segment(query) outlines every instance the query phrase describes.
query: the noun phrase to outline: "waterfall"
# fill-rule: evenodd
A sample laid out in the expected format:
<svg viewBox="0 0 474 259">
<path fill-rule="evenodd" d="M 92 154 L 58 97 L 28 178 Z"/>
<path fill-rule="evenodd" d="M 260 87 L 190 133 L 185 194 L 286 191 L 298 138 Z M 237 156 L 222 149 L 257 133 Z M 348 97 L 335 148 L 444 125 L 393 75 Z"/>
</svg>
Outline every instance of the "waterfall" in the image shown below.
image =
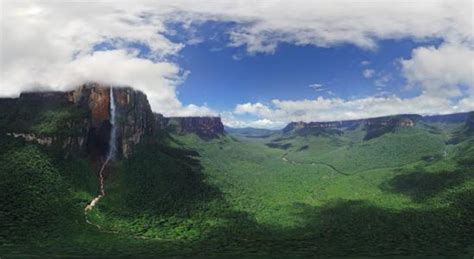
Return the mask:
<svg viewBox="0 0 474 259">
<path fill-rule="evenodd" d="M 117 148 L 117 139 L 116 116 L 116 107 L 114 93 L 113 88 L 110 88 L 109 96 L 110 104 L 110 119 L 111 129 L 109 141 L 109 147 L 105 161 L 102 165 L 99 174 L 100 194 L 93 199 L 85 208 L 86 220 L 87 223 L 91 224 L 87 217 L 87 212 L 91 210 L 98 203 L 101 198 L 105 196 L 104 176 L 103 174 L 105 169 L 110 161 L 114 159 L 116 154 Z"/>
<path fill-rule="evenodd" d="M 116 107 L 114 93 L 113 88 L 110 88 L 110 114 L 111 132 L 109 142 L 109 148 L 107 156 L 107 162 L 108 160 L 112 160 L 116 157 L 115 156 L 117 149 L 116 142 L 117 144 L 117 140 L 116 119 Z"/>
</svg>

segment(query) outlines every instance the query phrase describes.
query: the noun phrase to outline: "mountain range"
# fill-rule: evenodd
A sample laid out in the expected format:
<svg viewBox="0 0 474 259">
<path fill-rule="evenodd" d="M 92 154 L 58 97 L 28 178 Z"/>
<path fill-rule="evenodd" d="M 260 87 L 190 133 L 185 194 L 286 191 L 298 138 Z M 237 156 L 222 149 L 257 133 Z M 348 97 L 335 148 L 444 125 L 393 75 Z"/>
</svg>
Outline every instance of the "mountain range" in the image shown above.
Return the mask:
<svg viewBox="0 0 474 259">
<path fill-rule="evenodd" d="M 474 112 L 428 116 L 405 114 L 353 120 L 321 122 L 292 122 L 280 130 L 246 128 L 240 129 L 225 127 L 219 117 L 168 117 L 152 112 L 146 95 L 131 88 L 89 83 L 68 92 L 24 92 L 17 98 L 0 98 L 0 199 L 2 204 L 0 238 L 2 255 L 20 256 L 30 254 L 73 256 L 103 256 L 119 250 L 121 255 L 202 255 L 287 256 L 400 255 L 456 255 L 474 252 L 473 218 L 474 184 Z"/>
</svg>

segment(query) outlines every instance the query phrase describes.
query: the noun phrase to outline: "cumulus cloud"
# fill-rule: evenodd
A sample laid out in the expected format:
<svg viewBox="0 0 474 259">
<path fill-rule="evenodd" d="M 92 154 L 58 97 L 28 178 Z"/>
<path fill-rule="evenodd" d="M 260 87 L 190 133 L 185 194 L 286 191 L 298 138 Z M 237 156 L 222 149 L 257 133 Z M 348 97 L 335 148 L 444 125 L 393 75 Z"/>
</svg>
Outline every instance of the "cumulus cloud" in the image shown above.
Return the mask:
<svg viewBox="0 0 474 259">
<path fill-rule="evenodd" d="M 235 108 L 234 113 L 239 114 L 247 114 L 245 113 L 254 114 L 267 114 L 271 112 L 271 111 L 267 106 L 263 104 L 258 102 L 259 103 L 250 103 L 238 104 Z"/>
<path fill-rule="evenodd" d="M 375 70 L 371 69 L 367 69 L 363 70 L 363 73 L 362 73 L 365 78 L 372 78 L 375 73 Z"/>
<path fill-rule="evenodd" d="M 347 43 L 356 45 L 362 48 L 373 49 L 377 48 L 377 41 L 381 39 L 387 39 L 414 38 L 420 40 L 432 38 L 453 39 L 472 39 L 472 31 L 471 16 L 472 2 L 467 0 L 452 1 L 429 0 L 420 2 L 410 1 L 346 1 L 342 0 L 322 1 L 310 1 L 298 0 L 286 3 L 271 1 L 210 1 L 186 8 L 202 15 L 212 15 L 217 19 L 222 19 L 234 21 L 242 25 L 230 32 L 231 46 L 245 46 L 250 53 L 274 53 L 279 43 L 289 43 L 299 45 L 312 45 L 326 47 Z M 182 8 L 181 3 L 178 1 L 173 4 Z"/>
<path fill-rule="evenodd" d="M 232 119 L 228 117 L 224 116 L 222 116 L 222 122 L 227 126 L 233 128 L 245 128 L 249 127 L 252 128 L 273 129 L 279 129 L 283 128 L 286 124 L 286 122 L 274 121 L 269 119 L 247 120 L 238 119 L 236 118 Z"/>
<path fill-rule="evenodd" d="M 467 87 L 470 95 L 474 95 L 474 45 L 446 43 L 437 48 L 433 47 L 420 47 L 413 50 L 411 59 L 402 59 L 401 62 L 403 75 L 407 78 L 409 85 L 413 87 L 418 86 L 431 94 L 452 97 L 462 95 L 461 86 Z"/>
<path fill-rule="evenodd" d="M 153 110 L 169 115 L 192 115 L 215 114 L 209 108 L 193 105 L 183 106 L 176 96 L 176 88 L 185 79 L 186 73 L 175 64 L 165 58 L 178 54 L 183 45 L 169 41 L 164 35 L 167 30 L 164 24 L 166 20 L 162 12 L 146 12 L 150 9 L 140 4 L 112 3 L 100 2 L 87 4 L 75 2 L 20 2 L 6 1 L 3 5 L 1 21 L 1 55 L 0 60 L 1 74 L 0 85 L 1 89 L 0 96 L 17 96 L 20 92 L 39 88 L 49 90 L 69 90 L 83 82 L 94 81 L 117 85 L 128 85 L 145 92 L 148 96 Z M 146 56 L 141 56 L 140 49 L 131 47 L 131 44 L 140 44 L 148 49 Z M 101 44 L 105 44 L 109 47 L 105 49 L 96 48 Z"/>
<path fill-rule="evenodd" d="M 192 30 L 193 26 L 209 21 L 228 22 L 235 24 L 226 31 L 229 42 L 222 43 L 228 47 L 244 47 L 251 56 L 260 53 L 274 53 L 281 43 L 330 47 L 346 44 L 352 44 L 365 49 L 376 50 L 378 40 L 411 38 L 421 41 L 429 39 L 441 39 L 444 43 L 439 47 L 421 47 L 414 50 L 411 57 L 400 61 L 403 74 L 411 87 L 419 87 L 425 92 L 421 96 L 410 99 L 369 97 L 357 100 L 327 99 L 285 101 L 276 100 L 270 105 L 248 103 L 236 106 L 236 114 L 252 113 L 261 116 L 257 125 L 268 125 L 296 119 L 324 119 L 314 111 L 336 112 L 337 118 L 352 118 L 375 114 L 400 112 L 400 108 L 391 107 L 401 103 L 406 106 L 402 111 L 423 111 L 428 113 L 461 110 L 470 105 L 472 93 L 472 70 L 474 38 L 472 34 L 472 2 L 468 0 L 452 1 L 431 0 L 421 1 L 309 1 L 297 0 L 289 2 L 241 0 L 202 1 L 197 4 L 182 0 L 142 1 L 96 1 L 92 2 L 62 1 L 17 1 L 3 0 L 2 4 L 0 48 L 0 96 L 14 96 L 23 91 L 39 87 L 60 90 L 69 89 L 80 81 L 97 81 L 123 85 L 130 85 L 145 92 L 148 96 L 154 110 L 169 115 L 194 115 L 217 114 L 210 107 L 195 105 L 182 105 L 176 93 L 188 74 L 172 61 L 186 44 L 194 44 L 203 40 L 197 34 L 181 43 L 171 41 L 166 37 L 173 32 L 166 26 L 170 22 L 181 23 L 185 29 Z M 452 100 L 438 96 L 446 91 L 448 96 L 456 96 L 459 101 L 454 104 Z M 366 103 L 371 103 L 364 110 L 357 108 Z M 147 49 L 145 54 L 137 45 Z M 331 108 L 321 110 L 325 104 Z M 370 64 L 363 60 L 362 65 Z"/>
<path fill-rule="evenodd" d="M 425 115 L 434 114 L 442 114 L 468 111 L 473 109 L 473 98 L 462 99 L 454 105 L 451 101 L 445 98 L 423 94 L 413 98 L 401 98 L 394 95 L 374 97 L 369 97 L 357 99 L 328 98 L 320 97 L 312 100 L 308 99 L 300 100 L 282 100 L 276 99 L 269 105 L 264 105 L 260 103 L 249 103 L 237 105 L 234 112 L 237 114 L 247 114 L 255 116 L 260 120 L 266 120 L 275 122 L 277 124 L 282 124 L 294 121 L 332 121 L 352 119 L 357 119 L 396 114 L 416 113 Z"/>
</svg>

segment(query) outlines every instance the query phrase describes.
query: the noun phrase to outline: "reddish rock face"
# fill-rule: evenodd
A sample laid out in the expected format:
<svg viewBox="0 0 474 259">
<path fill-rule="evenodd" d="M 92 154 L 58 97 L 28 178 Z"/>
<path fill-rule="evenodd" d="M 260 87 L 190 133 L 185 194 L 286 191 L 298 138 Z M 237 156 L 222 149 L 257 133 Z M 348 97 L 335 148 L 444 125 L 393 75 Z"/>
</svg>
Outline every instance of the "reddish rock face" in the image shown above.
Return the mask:
<svg viewBox="0 0 474 259">
<path fill-rule="evenodd" d="M 91 92 L 89 106 L 91 113 L 92 124 L 95 125 L 104 121 L 108 121 L 110 118 L 110 114 L 109 110 L 110 104 L 110 97 L 109 93 L 110 89 L 102 88 L 93 88 Z"/>
<path fill-rule="evenodd" d="M 6 99 L 1 101 L 0 105 L 7 107 L 14 106 L 25 109 L 10 109 L 5 112 L 13 112 L 8 116 L 12 118 L 21 117 L 26 121 L 31 120 L 27 114 L 15 114 L 16 110 L 34 109 L 48 112 L 50 107 L 61 107 L 59 111 L 66 111 L 71 108 L 76 111 L 80 111 L 81 115 L 65 118 L 59 126 L 65 132 L 75 132 L 73 133 L 45 133 L 40 135 L 32 129 L 18 128 L 8 129 L 7 133 L 14 134 L 18 136 L 28 136 L 28 139 L 52 139 L 48 145 L 57 146 L 69 150 L 83 150 L 96 159 L 100 159 L 106 155 L 108 148 L 111 128 L 110 119 L 110 86 L 96 83 L 87 83 L 70 92 L 47 92 L 25 93 L 21 95 L 19 99 Z M 146 134 L 153 134 L 155 127 L 154 117 L 145 94 L 130 88 L 120 87 L 113 88 L 116 110 L 119 156 L 128 157 L 132 151 L 132 146 L 139 143 Z M 39 112 L 37 116 L 42 116 L 43 112 Z"/>
<path fill-rule="evenodd" d="M 155 131 L 155 119 L 148 101 L 146 95 L 141 92 L 128 88 L 114 88 L 114 95 L 116 102 L 117 111 L 118 143 L 123 156 L 126 157 L 131 153 L 133 145 L 137 144 L 147 135 L 152 135 Z"/>
<path fill-rule="evenodd" d="M 110 96 L 109 94 L 110 88 L 107 86 L 94 83 L 86 84 L 81 86 L 75 90 L 71 92 L 67 93 L 69 101 L 76 105 L 82 106 L 82 108 L 90 110 L 91 115 L 91 119 L 92 125 L 96 127 L 105 121 L 109 121 L 110 117 L 109 109 L 110 105 Z"/>
<path fill-rule="evenodd" d="M 155 125 L 152 111 L 145 94 L 127 87 L 114 87 L 113 90 L 116 108 L 118 143 L 119 151 L 123 157 L 128 157 L 132 151 L 132 146 L 139 143 L 143 138 L 144 135 L 153 134 Z M 74 104 L 83 106 L 90 110 L 92 127 L 91 130 L 93 134 L 92 138 L 97 137 L 95 142 L 100 144 L 104 139 L 108 141 L 110 137 L 110 86 L 91 83 L 83 85 L 76 90 L 70 93 Z"/>
</svg>

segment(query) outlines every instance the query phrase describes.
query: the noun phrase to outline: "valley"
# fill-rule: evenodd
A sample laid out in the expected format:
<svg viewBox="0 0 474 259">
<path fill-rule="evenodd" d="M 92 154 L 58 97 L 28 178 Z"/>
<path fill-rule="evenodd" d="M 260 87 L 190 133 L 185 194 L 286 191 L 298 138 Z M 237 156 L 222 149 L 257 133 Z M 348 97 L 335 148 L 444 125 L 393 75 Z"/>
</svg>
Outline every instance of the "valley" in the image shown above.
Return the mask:
<svg viewBox="0 0 474 259">
<path fill-rule="evenodd" d="M 290 123 L 284 130 L 225 129 L 218 117 L 167 117 L 152 113 L 145 95 L 127 88 L 113 88 L 91 83 L 66 94 L 26 94 L 17 99 L 0 99 L 0 182 L 2 209 L 1 215 L 0 254 L 10 256 L 40 255 L 47 256 L 157 256 L 227 256 L 334 256 L 461 255 L 474 253 L 474 156 L 473 113 L 439 116 L 400 115 L 341 122 Z M 116 154 L 113 163 L 108 164 L 112 153 Z"/>
</svg>

